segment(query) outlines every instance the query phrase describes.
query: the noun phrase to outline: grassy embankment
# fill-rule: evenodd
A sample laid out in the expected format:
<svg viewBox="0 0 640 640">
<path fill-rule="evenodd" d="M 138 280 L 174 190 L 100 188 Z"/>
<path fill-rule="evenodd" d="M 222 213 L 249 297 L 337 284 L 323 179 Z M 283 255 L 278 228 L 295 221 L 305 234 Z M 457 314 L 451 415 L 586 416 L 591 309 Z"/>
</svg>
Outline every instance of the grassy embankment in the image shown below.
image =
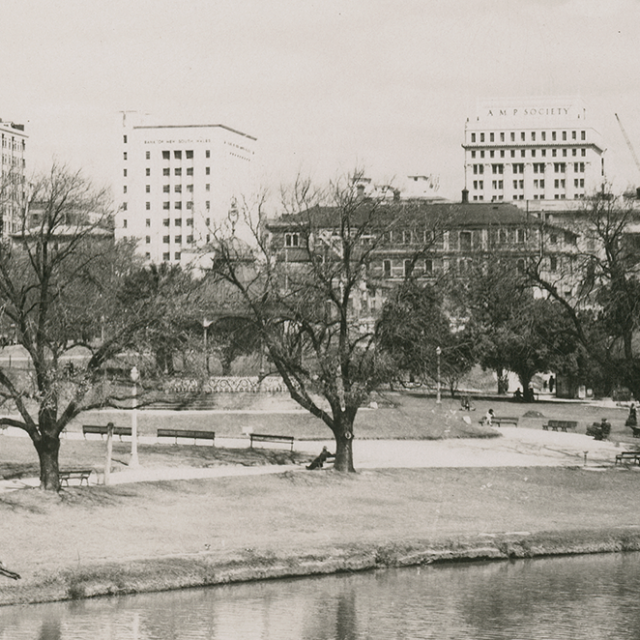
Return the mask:
<svg viewBox="0 0 640 640">
<path fill-rule="evenodd" d="M 219 583 L 228 581 L 422 563 L 454 558 L 502 558 L 554 553 L 609 551 L 640 548 L 640 524 L 636 497 L 638 472 L 625 469 L 553 468 L 442 469 L 367 471 L 345 477 L 328 471 L 306 474 L 293 466 L 291 471 L 277 476 L 241 477 L 69 489 L 56 496 L 29 489 L 0 495 L 0 525 L 1 557 L 9 567 L 23 574 L 21 582 L 0 579 L 0 603 L 26 602 Z M 398 407 L 364 413 L 375 437 L 394 437 L 393 429 L 420 429 L 423 437 L 442 437 L 444 421 L 452 427 L 463 421 L 446 417 L 457 408 L 448 404 L 432 414 L 433 400 L 408 399 Z M 202 465 L 216 463 L 264 463 L 263 454 L 185 446 L 154 445 L 139 451 L 147 464 Z M 604 411 L 580 405 L 499 405 L 492 401 L 497 414 L 521 414 L 534 409 L 547 417 L 580 419 L 582 432 L 587 424 L 605 414 L 614 422 L 614 438 L 624 440 L 624 409 Z M 29 442 L 16 438 L 0 438 L 0 473 L 17 464 L 33 464 Z M 65 440 L 61 454 L 70 460 L 101 464 L 104 443 Z M 522 423 L 540 429 L 541 417 L 523 418 Z M 125 457 L 128 446 L 116 445 L 116 457 Z M 286 427 L 283 422 L 268 425 L 280 434 Z M 314 437 L 326 437 L 326 428 L 318 425 Z M 473 420 L 486 409 L 479 406 Z"/>
</svg>

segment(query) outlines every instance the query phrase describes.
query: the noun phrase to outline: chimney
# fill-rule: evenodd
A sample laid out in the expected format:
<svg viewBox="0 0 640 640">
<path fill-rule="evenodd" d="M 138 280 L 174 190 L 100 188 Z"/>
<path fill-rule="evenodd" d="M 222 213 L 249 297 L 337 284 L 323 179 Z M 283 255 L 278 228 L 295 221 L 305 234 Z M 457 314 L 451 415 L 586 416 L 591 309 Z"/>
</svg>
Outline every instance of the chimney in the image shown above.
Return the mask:
<svg viewBox="0 0 640 640">
<path fill-rule="evenodd" d="M 465 204 L 469 202 L 469 192 L 466 188 L 462 190 L 462 203 Z"/>
</svg>

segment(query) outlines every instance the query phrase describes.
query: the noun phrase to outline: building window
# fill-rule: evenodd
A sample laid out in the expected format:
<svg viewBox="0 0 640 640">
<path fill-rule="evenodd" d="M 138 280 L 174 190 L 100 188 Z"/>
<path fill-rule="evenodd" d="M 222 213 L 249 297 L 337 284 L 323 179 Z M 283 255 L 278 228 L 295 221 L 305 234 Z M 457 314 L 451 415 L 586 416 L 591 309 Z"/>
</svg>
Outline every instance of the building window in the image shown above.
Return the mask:
<svg viewBox="0 0 640 640">
<path fill-rule="evenodd" d="M 210 225 L 210 218 L 206 218 L 206 219 L 205 223 L 208 228 Z"/>
<path fill-rule="evenodd" d="M 462 251 L 470 251 L 472 242 L 472 233 L 469 231 L 461 231 L 459 235 L 460 249 Z"/>
<path fill-rule="evenodd" d="M 163 151 L 162 154 L 162 158 L 165 160 L 169 160 L 170 158 L 170 151 Z"/>
<path fill-rule="evenodd" d="M 123 154 L 123 158 L 126 162 L 127 158 L 127 152 L 124 152 Z"/>
<path fill-rule="evenodd" d="M 210 201 L 206 201 L 205 204 L 205 206 L 206 210 L 210 210 Z"/>
<path fill-rule="evenodd" d="M 206 150 L 205 152 L 205 156 L 206 158 L 210 158 L 210 150 Z"/>
<path fill-rule="evenodd" d="M 581 131 L 581 140 L 586 140 L 586 131 Z"/>
<path fill-rule="evenodd" d="M 389 277 L 391 276 L 391 261 L 389 260 L 384 260 L 383 263 L 383 272 L 384 276 Z"/>
<path fill-rule="evenodd" d="M 562 152 L 562 156 L 565 157 L 567 156 L 567 149 L 563 149 Z"/>
<path fill-rule="evenodd" d="M 495 154 L 495 151 L 494 150 L 490 150 L 490 157 L 493 158 L 494 158 Z"/>
<path fill-rule="evenodd" d="M 163 237 L 163 243 L 168 244 L 169 244 L 170 240 L 170 236 L 166 235 L 164 236 Z"/>
<path fill-rule="evenodd" d="M 170 253 L 167 252 L 162 254 L 163 258 L 162 256 L 163 261 L 169 261 L 170 259 Z"/>
<path fill-rule="evenodd" d="M 552 141 L 556 141 L 556 133 L 554 130 L 552 133 Z"/>
<path fill-rule="evenodd" d="M 180 210 L 181 208 L 182 210 L 182 202 L 180 201 L 176 201 L 174 204 L 174 209 Z"/>
<path fill-rule="evenodd" d="M 208 182 L 205 186 L 205 190 L 208 191 L 210 191 L 210 185 Z"/>
<path fill-rule="evenodd" d="M 546 133 L 547 132 L 543 131 L 541 133 L 541 139 L 542 141 L 546 141 Z"/>
<path fill-rule="evenodd" d="M 123 228 L 125 228 L 125 230 L 128 226 L 128 221 L 129 220 L 125 219 L 123 221 Z"/>
<path fill-rule="evenodd" d="M 181 227 L 182 225 L 182 220 L 181 218 L 177 218 L 175 219 L 174 220 L 174 226 Z"/>
<path fill-rule="evenodd" d="M 193 201 L 187 201 L 186 206 L 187 209 L 192 209 L 193 207 Z"/>
<path fill-rule="evenodd" d="M 484 150 L 481 150 L 480 153 L 480 157 L 483 158 L 485 157 L 485 153 Z"/>
<path fill-rule="evenodd" d="M 122 205 L 122 210 L 126 211 L 128 207 L 128 203 L 127 202 L 123 202 Z"/>
<path fill-rule="evenodd" d="M 147 218 L 145 222 L 146 227 L 150 227 L 151 225 L 151 219 Z"/>
<path fill-rule="evenodd" d="M 126 145 L 127 141 L 127 135 L 124 135 L 123 137 L 123 141 Z"/>
<path fill-rule="evenodd" d="M 186 221 L 186 225 L 189 227 L 193 227 L 193 218 L 188 218 Z"/>
<path fill-rule="evenodd" d="M 181 244 L 182 242 L 182 236 L 180 235 L 176 235 L 174 239 L 176 244 Z"/>
<path fill-rule="evenodd" d="M 412 236 L 411 231 L 407 230 L 402 231 L 403 244 L 407 245 L 411 244 L 412 238 Z"/>
<path fill-rule="evenodd" d="M 151 238 L 150 236 L 146 236 L 145 239 L 146 244 L 150 244 L 151 242 Z"/>
<path fill-rule="evenodd" d="M 146 168 L 146 176 L 150 176 L 151 175 L 151 171 L 150 168 Z"/>
<path fill-rule="evenodd" d="M 182 185 L 178 184 L 177 183 L 174 187 L 174 191 L 177 193 L 181 193 L 182 191 Z"/>
<path fill-rule="evenodd" d="M 146 151 L 146 152 L 145 156 L 148 161 L 150 158 L 150 151 Z"/>
<path fill-rule="evenodd" d="M 492 131 L 490 134 L 490 142 L 494 142 L 495 141 L 494 138 L 494 134 Z"/>
<path fill-rule="evenodd" d="M 181 252 L 175 252 L 174 257 L 175 255 L 175 260 L 178 260 L 178 262 L 181 258 Z"/>
<path fill-rule="evenodd" d="M 285 233 L 285 247 L 298 247 L 300 238 L 298 233 Z"/>
<path fill-rule="evenodd" d="M 433 274 L 433 260 L 431 259 L 425 259 L 424 262 L 424 274 L 429 275 Z"/>
<path fill-rule="evenodd" d="M 151 204 L 150 202 L 146 202 L 145 204 L 146 206 L 146 210 L 150 210 L 151 208 Z"/>
<path fill-rule="evenodd" d="M 165 167 L 164 169 L 163 167 L 163 175 L 165 176 L 169 176 L 170 174 L 170 169 L 169 167 Z"/>
<path fill-rule="evenodd" d="M 534 141 L 536 140 L 536 133 L 537 132 L 533 131 L 531 133 L 531 140 Z"/>
<path fill-rule="evenodd" d="M 165 193 L 169 193 L 170 191 L 170 185 L 163 185 L 163 192 Z"/>
<path fill-rule="evenodd" d="M 166 210 L 170 209 L 170 202 L 166 201 L 164 202 L 163 203 L 163 209 Z"/>
<path fill-rule="evenodd" d="M 182 158 L 182 151 L 180 150 L 174 150 L 174 159 L 179 160 L 183 159 Z"/>
<path fill-rule="evenodd" d="M 206 175 L 210 175 L 210 167 L 206 167 L 205 169 L 205 173 Z"/>
<path fill-rule="evenodd" d="M 565 141 L 567 140 L 567 133 L 568 132 L 564 131 L 562 133 L 562 140 Z"/>
<path fill-rule="evenodd" d="M 186 170 L 186 175 L 188 176 L 192 176 L 194 175 L 193 171 L 193 167 L 188 167 Z"/>
<path fill-rule="evenodd" d="M 127 171 L 126 167 L 123 171 L 123 176 L 126 177 L 127 177 Z"/>
<path fill-rule="evenodd" d="M 513 166 L 513 173 L 518 173 L 523 174 L 524 172 L 524 164 L 522 163 L 515 163 L 511 166 Z"/>
<path fill-rule="evenodd" d="M 403 265 L 404 278 L 410 277 L 411 274 L 413 269 L 413 265 L 412 260 L 404 260 Z"/>
<path fill-rule="evenodd" d="M 146 185 L 145 189 L 146 193 L 150 193 L 150 185 Z"/>
<path fill-rule="evenodd" d="M 193 191 L 193 184 L 188 184 L 190 185 L 186 185 L 186 191 L 192 193 Z"/>
<path fill-rule="evenodd" d="M 151 258 L 151 254 L 148 252 L 145 253 L 145 258 L 146 260 L 150 260 Z"/>
<path fill-rule="evenodd" d="M 168 227 L 170 226 L 170 220 L 169 218 L 165 218 L 164 220 L 163 218 L 163 226 Z"/>
<path fill-rule="evenodd" d="M 187 150 L 186 152 L 185 150 L 185 155 L 186 159 L 193 159 L 194 154 L 193 150 Z"/>
<path fill-rule="evenodd" d="M 586 149 L 582 148 L 584 149 L 581 149 L 581 156 L 586 156 Z"/>
<path fill-rule="evenodd" d="M 181 176 L 182 174 L 182 169 L 180 168 L 175 168 L 174 171 L 175 176 Z"/>
<path fill-rule="evenodd" d="M 502 164 L 493 164 L 492 167 L 492 173 L 495 174 L 503 174 L 504 172 L 504 165 Z"/>
<path fill-rule="evenodd" d="M 189 244 L 193 244 L 194 240 L 193 237 L 194 239 L 193 235 L 189 235 L 188 237 L 187 235 L 186 242 Z"/>
<path fill-rule="evenodd" d="M 124 185 L 123 188 L 123 193 L 127 193 L 127 185 Z"/>
<path fill-rule="evenodd" d="M 526 136 L 525 132 L 521 132 L 521 141 L 525 142 Z"/>
<path fill-rule="evenodd" d="M 485 135 L 484 133 L 480 133 L 480 142 L 484 142 L 485 140 Z"/>
<path fill-rule="evenodd" d="M 505 134 L 506 133 L 502 132 L 500 134 L 500 141 L 503 142 L 505 141 Z"/>
</svg>

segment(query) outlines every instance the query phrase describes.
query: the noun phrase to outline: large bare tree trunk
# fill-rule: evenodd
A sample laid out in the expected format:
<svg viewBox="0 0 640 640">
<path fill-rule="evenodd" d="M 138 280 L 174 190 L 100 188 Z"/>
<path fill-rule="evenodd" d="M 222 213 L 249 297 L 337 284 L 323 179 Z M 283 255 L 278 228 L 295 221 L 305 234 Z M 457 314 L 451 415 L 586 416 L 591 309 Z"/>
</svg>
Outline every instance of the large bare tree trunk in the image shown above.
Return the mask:
<svg viewBox="0 0 640 640">
<path fill-rule="evenodd" d="M 59 438 L 43 434 L 38 440 L 34 440 L 34 445 L 38 454 L 40 466 L 40 488 L 45 490 L 54 491 L 58 491 L 60 487 L 59 480 L 59 456 L 60 442 Z"/>
<path fill-rule="evenodd" d="M 334 464 L 334 469 L 343 472 L 355 472 L 353 460 L 353 424 L 337 429 L 334 433 L 336 444 L 336 458 Z"/>
</svg>

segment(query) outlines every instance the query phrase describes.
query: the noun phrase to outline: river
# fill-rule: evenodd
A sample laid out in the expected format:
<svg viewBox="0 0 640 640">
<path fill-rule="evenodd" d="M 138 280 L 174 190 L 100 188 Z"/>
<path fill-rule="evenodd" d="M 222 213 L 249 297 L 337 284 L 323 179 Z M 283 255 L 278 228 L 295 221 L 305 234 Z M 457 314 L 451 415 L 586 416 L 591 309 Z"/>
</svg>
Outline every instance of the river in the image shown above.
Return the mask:
<svg viewBox="0 0 640 640">
<path fill-rule="evenodd" d="M 381 640 L 452 639 L 495 640 L 640 639 L 640 554 L 632 553 L 525 560 L 510 562 L 439 565 L 364 573 L 233 585 L 141 595 L 0 608 L 0 640 Z"/>
</svg>

